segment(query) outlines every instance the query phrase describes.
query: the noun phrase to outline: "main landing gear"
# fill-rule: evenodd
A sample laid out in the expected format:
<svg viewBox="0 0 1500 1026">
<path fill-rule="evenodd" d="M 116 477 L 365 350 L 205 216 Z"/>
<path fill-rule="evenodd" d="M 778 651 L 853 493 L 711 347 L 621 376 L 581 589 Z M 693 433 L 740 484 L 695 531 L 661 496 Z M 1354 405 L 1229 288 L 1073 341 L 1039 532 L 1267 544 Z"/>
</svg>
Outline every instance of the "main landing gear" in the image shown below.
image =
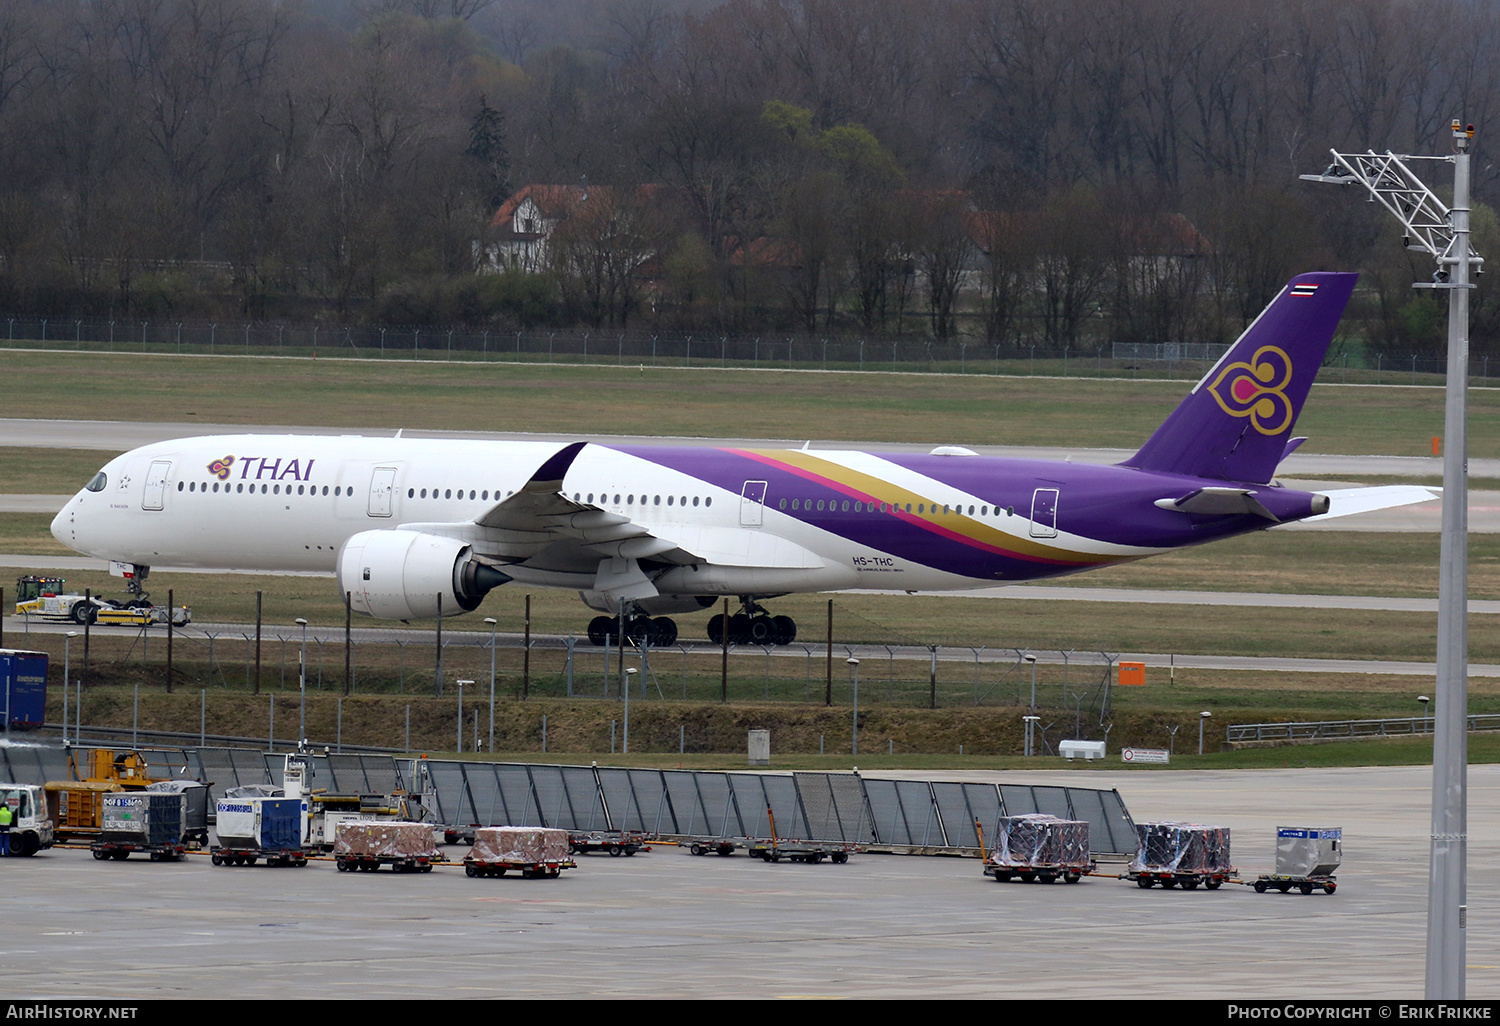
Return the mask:
<svg viewBox="0 0 1500 1026">
<path fill-rule="evenodd" d="M 783 646 L 792 643 L 797 635 L 797 625 L 791 617 L 780 615 L 773 616 L 751 599 L 741 597 L 743 611 L 727 617 L 722 613 L 709 618 L 707 629 L 709 641 L 720 645 L 724 644 L 727 623 L 728 642 L 734 645 Z M 654 617 L 633 613 L 623 619 L 623 633 L 626 641 L 637 647 L 661 648 L 676 645 L 679 628 L 673 619 L 664 616 Z M 622 629 L 620 617 L 601 615 L 592 619 L 588 626 L 589 641 L 596 646 L 615 645 Z"/>
<path fill-rule="evenodd" d="M 626 640 L 637 647 L 645 645 L 654 648 L 675 645 L 678 635 L 678 629 L 675 621 L 668 617 L 652 617 L 641 615 L 625 617 L 623 632 Z M 596 646 L 615 645 L 620 628 L 620 618 L 601 615 L 591 619 L 588 628 L 588 636 L 591 643 Z"/>
<path fill-rule="evenodd" d="M 792 618 L 782 615 L 773 616 L 751 599 L 742 599 L 744 611 L 727 617 L 727 631 L 729 644 L 737 645 L 784 646 L 793 642 L 797 634 L 796 624 Z M 726 627 L 726 618 L 724 614 L 717 614 L 708 621 L 707 631 L 710 642 L 722 645 L 725 639 Z"/>
</svg>

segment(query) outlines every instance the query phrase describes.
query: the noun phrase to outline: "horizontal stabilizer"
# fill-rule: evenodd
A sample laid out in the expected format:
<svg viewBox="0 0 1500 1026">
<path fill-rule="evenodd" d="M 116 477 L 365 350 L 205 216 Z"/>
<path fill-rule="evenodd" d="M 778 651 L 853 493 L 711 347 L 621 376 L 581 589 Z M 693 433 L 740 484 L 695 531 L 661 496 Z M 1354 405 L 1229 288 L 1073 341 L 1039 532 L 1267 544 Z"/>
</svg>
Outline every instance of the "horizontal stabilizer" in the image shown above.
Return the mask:
<svg viewBox="0 0 1500 1026">
<path fill-rule="evenodd" d="M 1384 486 L 1327 490 L 1319 492 L 1330 500 L 1330 512 L 1304 519 L 1305 524 L 1339 517 L 1431 501 L 1440 496 L 1441 488 L 1405 485 Z"/>
<path fill-rule="evenodd" d="M 1202 515 L 1233 515 L 1254 514 L 1275 522 L 1280 522 L 1278 517 L 1273 514 L 1256 498 L 1251 490 L 1226 487 L 1205 487 L 1193 491 L 1177 499 L 1166 498 L 1155 501 L 1155 505 L 1161 508 Z"/>
</svg>

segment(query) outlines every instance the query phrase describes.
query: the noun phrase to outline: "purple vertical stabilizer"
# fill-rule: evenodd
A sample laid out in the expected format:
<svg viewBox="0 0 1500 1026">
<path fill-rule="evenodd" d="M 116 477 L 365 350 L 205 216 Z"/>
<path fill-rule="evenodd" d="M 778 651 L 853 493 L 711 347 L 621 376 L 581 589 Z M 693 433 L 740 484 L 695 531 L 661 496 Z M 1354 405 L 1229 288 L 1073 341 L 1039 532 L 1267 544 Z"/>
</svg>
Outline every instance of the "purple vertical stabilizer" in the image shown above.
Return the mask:
<svg viewBox="0 0 1500 1026">
<path fill-rule="evenodd" d="M 1206 478 L 1259 483 L 1269 482 L 1287 449 L 1292 431 L 1357 280 L 1357 273 L 1322 273 L 1298 274 L 1260 315 L 1125 466 Z"/>
</svg>

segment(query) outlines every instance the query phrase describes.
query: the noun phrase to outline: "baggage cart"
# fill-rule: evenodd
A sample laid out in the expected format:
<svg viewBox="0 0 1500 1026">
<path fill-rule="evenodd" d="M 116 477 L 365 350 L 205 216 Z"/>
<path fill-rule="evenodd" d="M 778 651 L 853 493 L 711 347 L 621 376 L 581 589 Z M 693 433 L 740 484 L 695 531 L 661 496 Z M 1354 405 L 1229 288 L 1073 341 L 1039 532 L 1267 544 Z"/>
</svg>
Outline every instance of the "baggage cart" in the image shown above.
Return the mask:
<svg viewBox="0 0 1500 1026">
<path fill-rule="evenodd" d="M 731 856 L 741 844 L 732 840 L 721 838 L 691 838 L 685 846 L 692 855 L 699 856 L 715 853 L 721 856 Z"/>
<path fill-rule="evenodd" d="M 504 877 L 508 871 L 517 871 L 524 878 L 556 878 L 564 868 L 576 868 L 577 864 L 570 857 L 570 837 L 566 830 L 552 828 L 498 826 L 477 828 L 471 853 L 462 860 L 468 877 Z"/>
<path fill-rule="evenodd" d="M 604 831 L 570 832 L 567 837 L 572 854 L 585 854 L 593 852 L 606 852 L 611 856 L 632 856 L 639 851 L 650 851 L 650 847 L 645 844 L 645 835 L 637 831 L 610 830 Z"/>
<path fill-rule="evenodd" d="M 827 858 L 836 864 L 846 863 L 851 853 L 857 850 L 857 846 L 851 843 L 784 839 L 777 836 L 773 811 L 768 806 L 767 813 L 772 836 L 768 839 L 750 839 L 745 846 L 750 857 L 759 857 L 768 862 L 776 862 L 785 857 L 790 861 L 814 864 Z"/>
</svg>

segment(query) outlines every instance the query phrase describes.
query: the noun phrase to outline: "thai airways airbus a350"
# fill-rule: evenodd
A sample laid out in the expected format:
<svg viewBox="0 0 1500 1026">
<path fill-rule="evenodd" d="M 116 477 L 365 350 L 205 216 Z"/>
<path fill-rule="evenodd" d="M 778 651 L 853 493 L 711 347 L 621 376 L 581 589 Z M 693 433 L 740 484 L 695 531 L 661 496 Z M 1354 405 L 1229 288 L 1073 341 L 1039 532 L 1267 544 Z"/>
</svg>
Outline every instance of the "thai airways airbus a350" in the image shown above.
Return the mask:
<svg viewBox="0 0 1500 1026">
<path fill-rule="evenodd" d="M 760 604 L 783 594 L 844 589 L 960 590 L 1076 573 L 1307 518 L 1336 516 L 1431 499 L 1426 488 L 1390 487 L 1310 493 L 1273 482 L 1276 467 L 1301 441 L 1290 434 L 1357 280 L 1355 274 L 1311 273 L 1294 278 L 1131 459 L 1113 466 L 986 457 L 946 446 L 929 454 L 255 434 L 187 438 L 147 445 L 111 460 L 55 517 L 52 534 L 75 550 L 110 560 L 142 581 L 152 565 L 248 570 L 332 571 L 358 613 L 405 620 L 472 612 L 490 590 L 504 584 L 574 589 L 592 609 L 628 617 L 626 634 L 660 644 L 675 641 L 677 625 L 665 614 L 707 609 L 722 595 L 739 599 L 741 612 L 709 621 L 711 639 L 785 645 L 796 635 L 791 618 L 772 615 Z M 590 638 L 601 644 L 615 619 L 599 615 L 590 626 Z"/>
</svg>

